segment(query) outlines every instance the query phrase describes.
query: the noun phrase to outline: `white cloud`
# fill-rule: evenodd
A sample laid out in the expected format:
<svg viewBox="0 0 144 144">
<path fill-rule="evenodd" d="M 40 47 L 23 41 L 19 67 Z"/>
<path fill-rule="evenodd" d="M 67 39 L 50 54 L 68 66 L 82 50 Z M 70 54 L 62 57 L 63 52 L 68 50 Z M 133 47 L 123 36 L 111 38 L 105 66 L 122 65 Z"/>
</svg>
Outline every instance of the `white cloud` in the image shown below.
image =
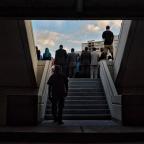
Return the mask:
<svg viewBox="0 0 144 144">
<path fill-rule="evenodd" d="M 75 40 L 67 40 L 70 42 L 74 44 L 81 44 L 82 42 L 83 41 Z"/>
<path fill-rule="evenodd" d="M 120 20 L 101 20 L 97 21 L 96 19 L 95 23 L 91 23 L 90 25 L 90 23 L 88 24 L 83 28 L 85 32 L 97 32 L 104 31 L 106 26 L 109 25 L 112 27 L 119 28 L 120 28 L 121 24 L 122 21 Z"/>
<path fill-rule="evenodd" d="M 112 23 L 112 25 L 118 28 L 122 27 L 121 26 L 122 20 L 113 20 Z"/>
<path fill-rule="evenodd" d="M 99 20 L 101 21 L 97 21 L 97 25 L 98 25 L 100 29 L 103 28 L 104 28 L 108 25 L 110 25 L 111 21 L 109 20 Z"/>
<path fill-rule="evenodd" d="M 86 30 L 90 32 L 95 32 L 99 31 L 100 28 L 96 25 L 94 24 L 89 24 L 86 26 Z"/>
<path fill-rule="evenodd" d="M 58 41 L 60 37 L 60 34 L 56 32 L 42 31 L 37 31 L 35 34 L 35 36 L 36 44 L 40 46 L 42 48 L 40 49 L 45 49 L 47 47 L 54 47 L 56 43 L 56 41 Z"/>
<path fill-rule="evenodd" d="M 106 29 L 104 28 L 108 25 L 112 27 L 119 28 L 120 28 L 122 20 L 104 20 L 100 21 L 97 21 L 97 25 L 98 25 L 100 29 Z"/>
</svg>

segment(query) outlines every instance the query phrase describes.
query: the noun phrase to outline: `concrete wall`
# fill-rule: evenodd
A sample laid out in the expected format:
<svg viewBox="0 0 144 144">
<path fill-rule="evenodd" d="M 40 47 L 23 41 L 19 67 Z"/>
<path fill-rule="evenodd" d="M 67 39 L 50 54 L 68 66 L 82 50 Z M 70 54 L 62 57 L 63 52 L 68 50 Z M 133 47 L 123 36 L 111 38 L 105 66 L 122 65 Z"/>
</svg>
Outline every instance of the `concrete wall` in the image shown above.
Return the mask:
<svg viewBox="0 0 144 144">
<path fill-rule="evenodd" d="M 30 23 L 29 21 L 17 20 L 0 20 L 0 55 L 1 53 L 0 60 L 0 68 L 1 66 L 0 75 L 0 104 L 1 102 L 0 111 L 0 125 L 25 125 L 32 124 L 30 125 L 36 124 L 37 118 L 38 89 L 37 84 L 37 64 L 36 55 L 33 38 Z"/>
<path fill-rule="evenodd" d="M 125 40 L 121 41 L 122 45 L 124 46 L 123 53 L 119 50 L 117 54 L 118 55 L 117 62 L 119 59 L 120 64 L 115 65 L 115 69 L 117 65 L 117 67 L 118 71 L 116 77 L 115 82 L 117 89 L 122 96 L 122 120 L 124 125 L 144 125 L 144 111 L 143 113 L 144 105 L 144 44 L 143 46 L 144 38 L 144 20 L 132 20 L 128 32 L 128 30 L 128 26 L 127 29 L 123 32 L 125 35 L 121 38 L 123 39 L 126 38 L 126 41 Z M 126 30 L 128 33 L 127 38 L 126 37 Z"/>
<path fill-rule="evenodd" d="M 4 86 L 27 87 L 32 87 L 30 86 L 36 85 L 36 78 L 35 76 L 31 58 L 28 42 L 28 40 L 25 36 L 27 35 L 26 32 L 25 25 L 24 21 L 8 20 L 1 20 L 0 23 L 0 55 L 1 53 L 0 60 L 0 64 L 1 68 L 0 75 L 0 86 Z"/>
<path fill-rule="evenodd" d="M 41 80 L 43 73 L 46 61 L 42 60 L 40 60 L 38 61 L 37 70 L 37 82 L 38 86 L 40 86 Z"/>
<path fill-rule="evenodd" d="M 122 23 L 120 32 L 119 37 L 119 42 L 117 47 L 117 51 L 115 55 L 116 55 L 114 61 L 114 78 L 116 79 L 120 66 L 124 51 L 127 39 L 128 36 L 131 23 L 131 20 L 123 20 Z"/>
<path fill-rule="evenodd" d="M 122 116 L 121 101 L 121 96 L 119 95 L 118 94 L 113 81 L 109 70 L 107 64 L 107 62 L 103 60 L 103 61 L 100 62 L 100 75 L 103 86 L 107 100 L 109 107 L 112 118 L 113 118 L 120 121 L 122 120 Z"/>
<path fill-rule="evenodd" d="M 132 91 L 132 92 L 137 90 L 142 92 L 144 91 L 143 87 L 144 89 L 144 63 L 143 65 L 144 57 L 144 52 L 143 43 L 144 39 L 143 34 L 144 34 L 144 30 L 143 26 L 144 22 L 143 20 L 138 20 L 140 21 L 132 21 L 131 24 L 129 31 L 129 34 L 126 41 L 122 58 L 118 60 L 121 62 L 119 66 L 117 63 L 117 67 L 119 67 L 119 68 L 116 79 L 116 84 L 118 84 L 119 89 L 124 92 Z M 116 54 L 119 55 L 119 54 L 120 53 Z M 115 65 L 116 67 L 116 64 Z"/>
<path fill-rule="evenodd" d="M 35 76 L 37 80 L 37 66 L 38 62 L 37 57 L 35 45 L 33 33 L 31 21 L 30 20 L 26 20 L 24 21 L 26 30 L 26 34 L 28 41 L 28 45 L 30 50 L 31 60 L 32 58 L 32 63 L 35 75 Z"/>
</svg>

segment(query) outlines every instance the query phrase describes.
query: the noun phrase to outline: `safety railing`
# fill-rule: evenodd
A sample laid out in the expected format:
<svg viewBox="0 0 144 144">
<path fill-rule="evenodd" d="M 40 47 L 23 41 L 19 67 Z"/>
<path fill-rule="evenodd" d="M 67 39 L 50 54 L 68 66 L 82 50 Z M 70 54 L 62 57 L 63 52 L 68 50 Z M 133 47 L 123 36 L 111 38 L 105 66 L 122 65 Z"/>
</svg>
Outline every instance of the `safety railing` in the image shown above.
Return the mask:
<svg viewBox="0 0 144 144">
<path fill-rule="evenodd" d="M 38 121 L 42 121 L 44 118 L 47 101 L 48 95 L 48 87 L 47 82 L 51 74 L 51 69 L 52 63 L 51 61 L 47 61 L 46 60 L 44 69 L 43 74 L 41 80 L 40 87 L 39 85 L 38 98 Z"/>
<path fill-rule="evenodd" d="M 100 75 L 103 86 L 105 93 L 108 103 L 110 111 L 112 118 L 119 120 L 121 120 L 122 116 L 121 111 L 121 95 L 118 94 L 113 81 L 109 70 L 107 64 L 105 60 L 104 60 L 100 62 Z"/>
</svg>

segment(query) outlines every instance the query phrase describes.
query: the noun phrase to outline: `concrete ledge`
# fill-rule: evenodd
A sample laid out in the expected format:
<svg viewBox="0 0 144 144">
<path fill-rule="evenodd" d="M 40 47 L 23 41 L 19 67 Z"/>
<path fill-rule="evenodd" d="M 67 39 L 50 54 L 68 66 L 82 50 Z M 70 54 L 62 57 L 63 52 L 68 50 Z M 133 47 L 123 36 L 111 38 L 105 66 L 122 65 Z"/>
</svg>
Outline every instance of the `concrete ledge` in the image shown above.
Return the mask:
<svg viewBox="0 0 144 144">
<path fill-rule="evenodd" d="M 108 67 L 106 63 L 106 61 L 101 61 L 100 64 L 100 75 L 102 83 L 104 88 L 105 94 L 107 99 L 111 114 L 112 117 L 116 119 L 120 120 L 122 119 L 121 108 L 121 96 L 119 95 L 118 94 L 113 81 L 109 71 Z"/>
</svg>

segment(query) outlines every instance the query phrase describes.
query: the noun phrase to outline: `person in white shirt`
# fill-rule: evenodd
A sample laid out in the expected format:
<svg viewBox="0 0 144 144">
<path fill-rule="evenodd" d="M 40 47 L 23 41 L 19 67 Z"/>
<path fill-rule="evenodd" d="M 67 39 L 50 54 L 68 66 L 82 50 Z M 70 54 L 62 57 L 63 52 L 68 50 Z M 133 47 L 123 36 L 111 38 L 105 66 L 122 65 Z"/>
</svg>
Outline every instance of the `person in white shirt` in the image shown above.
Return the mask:
<svg viewBox="0 0 144 144">
<path fill-rule="evenodd" d="M 90 69 L 91 75 L 91 79 L 97 79 L 98 73 L 98 62 L 99 56 L 97 52 L 95 47 L 94 47 L 92 52 L 91 53 L 91 62 Z"/>
</svg>

